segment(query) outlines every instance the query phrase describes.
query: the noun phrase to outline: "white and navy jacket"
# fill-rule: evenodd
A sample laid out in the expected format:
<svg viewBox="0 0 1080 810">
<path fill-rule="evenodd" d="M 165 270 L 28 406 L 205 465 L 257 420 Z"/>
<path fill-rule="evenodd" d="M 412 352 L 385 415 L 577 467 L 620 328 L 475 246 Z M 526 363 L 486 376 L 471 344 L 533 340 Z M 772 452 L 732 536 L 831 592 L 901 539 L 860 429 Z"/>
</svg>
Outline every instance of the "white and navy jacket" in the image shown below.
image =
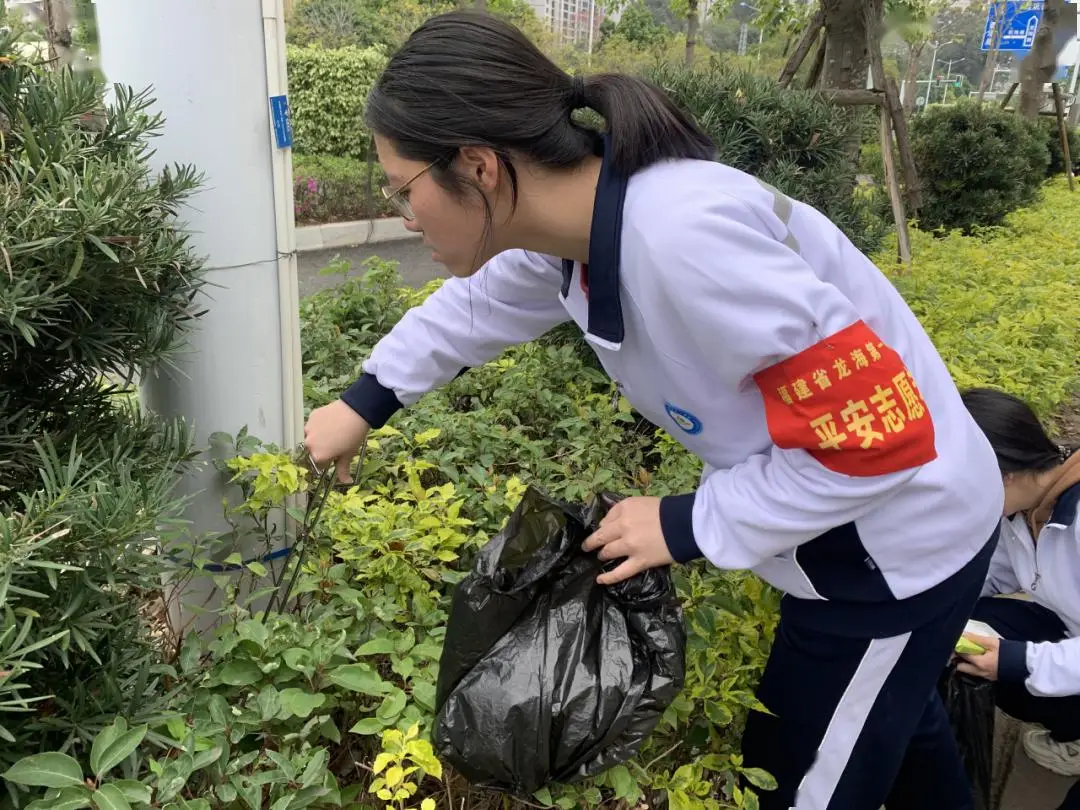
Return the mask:
<svg viewBox="0 0 1080 810">
<path fill-rule="evenodd" d="M 723 164 L 692 160 L 666 161 L 624 178 L 605 159 L 598 183 L 587 266 L 518 250 L 500 253 L 469 279 L 450 279 L 376 345 L 359 380 L 341 398 L 374 426 L 466 369 L 494 360 L 507 346 L 533 340 L 570 318 L 581 327 L 606 370 L 639 413 L 666 430 L 707 465 L 699 490 L 661 501 L 661 524 L 672 555 L 679 562 L 703 555 L 719 568 L 752 569 L 771 584 L 815 606 L 823 622 L 835 626 L 836 606 L 859 604 L 841 620 L 853 631 L 906 632 L 956 598 L 962 583 L 977 590 L 985 573 L 1002 510 L 1003 490 L 993 451 L 963 405 L 950 374 L 910 309 L 884 275 L 822 214 Z"/>
<path fill-rule="evenodd" d="M 1026 592 L 1034 602 L 1057 614 L 1067 630 L 1070 637 L 1058 642 L 1033 642 L 1003 640 L 999 647 L 998 676 L 1000 681 L 1023 682 L 1031 694 L 1044 697 L 1080 696 L 1080 521 L 1076 518 L 1080 505 L 1080 483 L 1062 492 L 1056 502 L 1050 518 L 1040 531 L 1036 544 L 1024 515 L 1017 515 L 1004 521 L 998 544 L 983 591 L 983 596 Z"/>
</svg>

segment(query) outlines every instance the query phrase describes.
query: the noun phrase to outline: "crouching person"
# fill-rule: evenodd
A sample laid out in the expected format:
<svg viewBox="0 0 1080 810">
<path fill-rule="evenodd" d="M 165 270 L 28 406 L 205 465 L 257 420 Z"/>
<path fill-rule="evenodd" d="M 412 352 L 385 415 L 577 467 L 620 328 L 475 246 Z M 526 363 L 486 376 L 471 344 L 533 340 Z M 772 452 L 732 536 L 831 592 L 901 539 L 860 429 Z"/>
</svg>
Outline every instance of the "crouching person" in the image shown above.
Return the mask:
<svg viewBox="0 0 1080 810">
<path fill-rule="evenodd" d="M 973 617 L 991 627 L 1001 639 L 967 635 L 987 651 L 980 655 L 960 656 L 957 670 L 996 682 L 995 694 L 997 706 L 1011 717 L 1036 725 L 1024 737 L 1025 751 L 1035 763 L 1064 776 L 1080 776 L 1080 482 L 1080 453 L 1075 454 L 1051 441 L 1032 409 L 1020 399 L 991 389 L 973 389 L 962 395 L 966 406 L 994 448 L 1005 486 L 1005 517 L 989 575 Z M 1080 810 L 1080 784 L 1074 786 L 1059 810 Z M 1026 594 L 1027 599 L 993 598 L 1000 594 Z"/>
</svg>

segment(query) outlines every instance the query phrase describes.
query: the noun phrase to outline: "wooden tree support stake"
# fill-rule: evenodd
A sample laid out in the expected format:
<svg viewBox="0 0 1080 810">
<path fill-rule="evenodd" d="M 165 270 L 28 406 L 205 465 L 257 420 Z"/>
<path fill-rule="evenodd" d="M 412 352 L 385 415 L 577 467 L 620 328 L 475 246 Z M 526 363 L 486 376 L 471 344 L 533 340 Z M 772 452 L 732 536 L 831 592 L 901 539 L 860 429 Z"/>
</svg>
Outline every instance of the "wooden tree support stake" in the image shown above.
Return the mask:
<svg viewBox="0 0 1080 810">
<path fill-rule="evenodd" d="M 820 37 L 820 41 L 809 73 L 808 73 L 805 85 L 806 89 L 815 89 L 820 83 L 821 77 L 824 69 L 826 57 L 827 33 L 823 27 Z"/>
<path fill-rule="evenodd" d="M 1005 97 L 1002 101 L 1000 105 L 1002 109 L 1006 109 L 1016 91 L 1019 87 L 1021 83 L 1017 82 L 1012 84 Z"/>
<path fill-rule="evenodd" d="M 896 137 L 896 143 L 901 163 L 906 201 L 912 213 L 916 215 L 921 208 L 922 202 L 921 190 L 916 163 L 911 146 L 907 120 L 903 108 L 898 89 L 893 79 L 886 77 L 884 90 Z"/>
<path fill-rule="evenodd" d="M 1072 167 L 1072 158 L 1069 143 L 1069 132 L 1065 114 L 1063 95 L 1059 83 L 1053 81 L 1052 86 L 1056 113 L 1062 145 L 1065 170 L 1068 180 L 1070 192 L 1075 192 L 1075 182 Z"/>
<path fill-rule="evenodd" d="M 898 260 L 910 268 L 912 257 L 908 224 L 892 151 L 892 115 L 887 106 L 883 106 L 880 111 L 881 123 L 881 138 L 882 154 L 892 210 L 897 227 L 898 239 Z"/>
<path fill-rule="evenodd" d="M 899 260 L 909 267 L 911 262 L 910 234 L 908 228 L 907 214 L 893 155 L 893 133 L 895 128 L 902 153 L 909 149 L 906 122 L 897 92 L 885 73 L 880 46 L 883 34 L 880 22 L 883 15 L 883 0 L 869 0 L 864 5 L 865 25 L 873 86 L 882 94 L 885 101 L 881 108 L 881 145 L 886 177 L 893 213 L 897 228 Z M 905 179 L 909 200 L 918 201 L 918 184 L 912 157 L 910 164 L 904 159 L 905 169 L 910 171 Z"/>
<path fill-rule="evenodd" d="M 826 89 L 820 93 L 823 98 L 832 103 L 843 106 L 885 106 L 887 102 L 884 92 L 878 90 Z"/>
<path fill-rule="evenodd" d="M 824 26 L 824 10 L 819 8 L 809 23 L 790 58 L 785 65 L 778 80 L 779 85 L 785 89 L 789 86 L 818 38 L 820 32 Z"/>
</svg>

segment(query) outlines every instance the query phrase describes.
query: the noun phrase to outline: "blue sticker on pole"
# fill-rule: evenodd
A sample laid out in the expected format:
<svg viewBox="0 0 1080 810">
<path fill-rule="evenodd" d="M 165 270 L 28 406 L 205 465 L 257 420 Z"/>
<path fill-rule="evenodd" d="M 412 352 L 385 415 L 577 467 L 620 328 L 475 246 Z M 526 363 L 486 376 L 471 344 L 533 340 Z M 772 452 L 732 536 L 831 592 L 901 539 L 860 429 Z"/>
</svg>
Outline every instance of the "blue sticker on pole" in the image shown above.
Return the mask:
<svg viewBox="0 0 1080 810">
<path fill-rule="evenodd" d="M 994 2 L 989 4 L 981 50 L 990 51 L 995 37 L 1000 35 L 999 52 L 1022 52 L 1030 50 L 1033 45 L 1045 4 L 1044 0 L 1007 0 L 1007 2 Z"/>
<path fill-rule="evenodd" d="M 293 135 L 287 95 L 270 96 L 270 104 L 277 147 L 281 149 L 291 148 L 293 144 Z"/>
</svg>

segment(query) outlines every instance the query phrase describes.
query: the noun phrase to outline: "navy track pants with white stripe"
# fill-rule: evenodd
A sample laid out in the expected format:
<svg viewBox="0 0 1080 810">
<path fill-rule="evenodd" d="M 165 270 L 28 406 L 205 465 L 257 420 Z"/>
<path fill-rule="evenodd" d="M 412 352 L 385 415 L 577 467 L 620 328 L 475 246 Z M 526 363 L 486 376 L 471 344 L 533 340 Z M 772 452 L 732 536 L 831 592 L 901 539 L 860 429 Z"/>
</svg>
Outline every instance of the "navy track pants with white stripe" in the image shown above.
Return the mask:
<svg viewBox="0 0 1080 810">
<path fill-rule="evenodd" d="M 757 696 L 773 715 L 751 712 L 743 738 L 744 764 L 768 770 L 779 782 L 776 791 L 758 791 L 762 810 L 878 810 L 884 805 L 889 810 L 972 810 L 974 802 L 937 684 L 979 596 L 983 576 L 967 577 L 960 591 L 912 630 L 877 638 L 825 631 L 799 620 L 806 603 L 790 597 L 784 598 L 776 638 Z M 979 565 L 985 566 L 989 555 L 980 555 Z"/>
</svg>

